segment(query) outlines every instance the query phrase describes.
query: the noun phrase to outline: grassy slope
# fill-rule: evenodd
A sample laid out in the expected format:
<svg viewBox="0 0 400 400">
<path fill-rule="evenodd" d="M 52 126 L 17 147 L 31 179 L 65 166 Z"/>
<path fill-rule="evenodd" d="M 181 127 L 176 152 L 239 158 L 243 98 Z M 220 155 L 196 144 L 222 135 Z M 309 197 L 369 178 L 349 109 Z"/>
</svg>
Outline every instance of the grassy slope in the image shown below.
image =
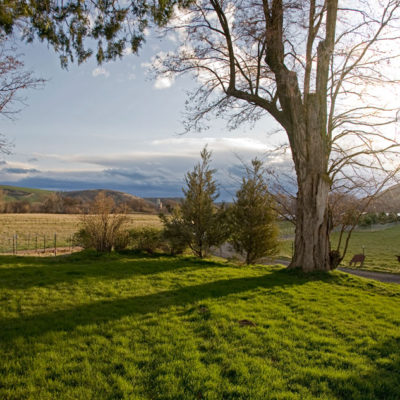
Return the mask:
<svg viewBox="0 0 400 400">
<path fill-rule="evenodd" d="M 241 267 L 223 263 L 199 261 L 188 258 L 143 258 L 131 256 L 87 256 L 79 254 L 68 257 L 45 259 L 0 257 L 0 399 L 7 399 L 195 399 L 398 399 L 400 383 L 400 288 L 351 277 L 339 272 L 307 277 L 276 267 Z M 237 322 L 242 319 L 254 321 L 255 327 L 240 327 Z"/>
<path fill-rule="evenodd" d="M 3 191 L 5 195 L 4 200 L 7 202 L 25 200 L 31 203 L 41 202 L 45 200 L 48 196 L 54 192 L 46 190 L 29 188 L 19 187 L 4 185 L 0 185 L 0 190 L 4 190 Z"/>
</svg>

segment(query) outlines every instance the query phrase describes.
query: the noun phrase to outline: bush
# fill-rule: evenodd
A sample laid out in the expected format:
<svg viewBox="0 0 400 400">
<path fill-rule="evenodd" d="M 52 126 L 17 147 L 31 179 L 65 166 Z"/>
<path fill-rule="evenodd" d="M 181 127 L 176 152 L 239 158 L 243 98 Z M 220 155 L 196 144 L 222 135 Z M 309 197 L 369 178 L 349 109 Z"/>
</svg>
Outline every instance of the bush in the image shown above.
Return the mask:
<svg viewBox="0 0 400 400">
<path fill-rule="evenodd" d="M 188 230 L 181 217 L 180 210 L 179 208 L 175 208 L 169 217 L 163 214 L 159 216 L 162 222 L 164 227 L 163 232 L 164 243 L 168 251 L 171 255 L 175 255 L 182 254 L 188 246 L 189 243 L 190 233 Z"/>
<path fill-rule="evenodd" d="M 89 235 L 87 231 L 83 228 L 80 229 L 80 230 L 73 235 L 72 242 L 74 246 L 79 246 L 85 249 L 87 249 L 91 248 L 91 243 Z"/>
<path fill-rule="evenodd" d="M 82 247 L 94 249 L 100 252 L 109 252 L 117 248 L 121 250 L 127 241 L 124 237 L 124 232 L 123 227 L 126 222 L 126 215 L 116 209 L 115 204 L 112 198 L 106 196 L 105 192 L 100 192 L 91 204 L 90 210 L 90 214 L 82 217 L 81 223 L 82 227 L 76 236 L 76 240 L 81 242 Z"/>
<path fill-rule="evenodd" d="M 114 250 L 117 251 L 121 251 L 127 248 L 130 242 L 130 235 L 128 231 L 126 230 L 124 230 L 119 232 L 115 235 L 114 242 Z"/>
<path fill-rule="evenodd" d="M 153 254 L 156 250 L 161 248 L 163 244 L 163 234 L 162 230 L 156 228 L 148 227 L 139 228 L 133 229 L 129 231 L 129 238 L 133 249 Z"/>
</svg>

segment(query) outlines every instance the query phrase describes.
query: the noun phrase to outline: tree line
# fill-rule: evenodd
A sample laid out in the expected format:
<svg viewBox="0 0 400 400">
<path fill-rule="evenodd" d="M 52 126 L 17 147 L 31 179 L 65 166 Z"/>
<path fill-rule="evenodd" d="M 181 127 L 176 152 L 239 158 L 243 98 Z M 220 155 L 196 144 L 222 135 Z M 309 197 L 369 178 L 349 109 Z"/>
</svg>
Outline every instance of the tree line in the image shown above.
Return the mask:
<svg viewBox="0 0 400 400">
<path fill-rule="evenodd" d="M 44 197 L 42 201 L 31 202 L 27 200 L 7 200 L 4 192 L 0 189 L 0 213 L 39 213 L 62 214 L 83 214 L 88 213 L 92 206 L 92 201 L 88 199 L 84 199 L 79 197 L 71 197 L 64 193 L 52 193 L 45 197 Z M 156 213 L 158 208 L 152 203 L 140 198 L 133 198 L 118 202 L 113 209 L 116 211 L 133 212 Z"/>
</svg>

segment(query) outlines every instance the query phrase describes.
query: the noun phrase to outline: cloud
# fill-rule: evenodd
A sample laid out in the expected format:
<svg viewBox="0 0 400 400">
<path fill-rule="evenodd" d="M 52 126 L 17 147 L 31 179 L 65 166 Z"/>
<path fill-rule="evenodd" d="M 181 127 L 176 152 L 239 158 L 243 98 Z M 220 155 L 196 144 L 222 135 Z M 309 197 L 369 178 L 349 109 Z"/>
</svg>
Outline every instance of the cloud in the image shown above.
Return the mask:
<svg viewBox="0 0 400 400">
<path fill-rule="evenodd" d="M 172 138 L 151 141 L 154 146 L 161 146 L 165 149 L 166 146 L 170 146 L 175 149 L 181 147 L 186 149 L 186 151 L 190 149 L 199 153 L 201 148 L 207 145 L 214 152 L 247 152 L 262 153 L 272 150 L 271 146 L 256 139 L 249 137 L 219 137 L 221 138 L 211 137 L 196 138 L 190 137 L 180 137 L 176 138 Z"/>
<path fill-rule="evenodd" d="M 173 85 L 175 80 L 173 76 L 157 76 L 153 87 L 158 90 L 168 89 L 169 88 Z"/>
<path fill-rule="evenodd" d="M 93 77 L 97 77 L 102 75 L 106 78 L 108 78 L 110 75 L 109 71 L 103 67 L 96 67 L 96 68 L 92 70 L 92 75 Z"/>
<path fill-rule="evenodd" d="M 33 163 L 34 162 L 38 162 L 39 161 L 38 158 L 32 158 L 28 159 L 28 162 Z"/>
<path fill-rule="evenodd" d="M 12 174 L 21 174 L 36 173 L 40 173 L 40 171 L 36 169 L 30 168 L 31 169 L 23 168 L 4 168 L 0 171 L 2 172 Z"/>
<path fill-rule="evenodd" d="M 260 138 L 244 137 L 193 137 L 184 136 L 167 139 L 155 140 L 147 144 L 149 150 L 106 154 L 31 154 L 39 159 L 38 164 L 31 165 L 21 162 L 12 162 L 0 169 L 0 176 L 2 183 L 8 182 L 12 185 L 32 187 L 55 190 L 72 190 L 105 188 L 127 192 L 142 197 L 171 197 L 182 196 L 185 173 L 192 170 L 195 164 L 199 162 L 201 149 L 207 144 L 212 153 L 212 168 L 217 169 L 216 178 L 219 185 L 221 195 L 219 199 L 230 201 L 237 190 L 244 172 L 242 163 L 249 165 L 251 159 L 257 157 L 266 162 L 266 166 L 282 173 L 293 170 L 289 154 L 283 155 L 269 151 L 271 147 Z"/>
</svg>

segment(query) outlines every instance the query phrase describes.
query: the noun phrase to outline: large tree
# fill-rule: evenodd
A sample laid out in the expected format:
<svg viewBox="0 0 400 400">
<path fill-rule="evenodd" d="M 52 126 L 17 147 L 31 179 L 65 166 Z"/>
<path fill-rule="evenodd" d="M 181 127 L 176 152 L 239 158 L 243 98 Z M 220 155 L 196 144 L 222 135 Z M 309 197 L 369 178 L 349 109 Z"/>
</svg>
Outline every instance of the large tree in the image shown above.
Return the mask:
<svg viewBox="0 0 400 400">
<path fill-rule="evenodd" d="M 353 1 L 319 0 L 300 1 L 294 0 L 197 0 L 171 22 L 168 29 L 178 33 L 182 42 L 174 52 L 164 53 L 153 60 L 156 73 L 195 73 L 201 85 L 191 98 L 191 112 L 190 125 L 198 127 L 204 116 L 211 112 L 221 115 L 229 115 L 232 126 L 267 113 L 286 131 L 297 179 L 295 252 L 290 267 L 301 268 L 305 271 L 328 270 L 334 267 L 329 239 L 328 195 L 334 181 L 338 185 L 345 180 L 353 180 L 365 175 L 365 169 L 387 171 L 393 167 L 386 159 L 398 148 L 396 135 L 386 127 L 396 122 L 396 107 L 385 103 L 379 95 L 397 85 L 395 65 L 398 59 L 400 0 L 375 1 L 357 0 Z"/>
<path fill-rule="evenodd" d="M 307 271 L 332 269 L 329 238 L 328 195 L 333 183 L 365 174 L 365 168 L 386 170 L 392 168 L 386 159 L 398 145 L 395 134 L 384 128 L 397 120 L 396 110 L 378 97 L 384 92 L 387 100 L 389 91 L 398 81 L 394 73 L 398 57 L 400 0 L 281 0 L 223 0 L 161 1 L 149 4 L 144 0 L 136 2 L 95 0 L 45 1 L 7 0 L 0 14 L 0 26 L 7 34 L 19 23 L 29 41 L 36 35 L 47 40 L 62 54 L 64 63 L 74 52 L 82 62 L 93 52 L 84 46 L 84 38 L 97 41 L 98 62 L 121 55 L 128 43 L 134 52 L 141 45 L 150 14 L 161 26 L 170 21 L 166 28 L 177 32 L 180 44 L 176 51 L 164 54 L 155 60 L 156 71 L 163 73 L 194 73 L 198 78 L 200 85 L 188 102 L 192 112 L 189 122 L 190 127 L 198 127 L 203 116 L 214 111 L 219 115 L 230 115 L 230 123 L 234 126 L 244 121 L 255 120 L 267 112 L 287 134 L 297 179 L 295 251 L 291 266 Z"/>
</svg>

